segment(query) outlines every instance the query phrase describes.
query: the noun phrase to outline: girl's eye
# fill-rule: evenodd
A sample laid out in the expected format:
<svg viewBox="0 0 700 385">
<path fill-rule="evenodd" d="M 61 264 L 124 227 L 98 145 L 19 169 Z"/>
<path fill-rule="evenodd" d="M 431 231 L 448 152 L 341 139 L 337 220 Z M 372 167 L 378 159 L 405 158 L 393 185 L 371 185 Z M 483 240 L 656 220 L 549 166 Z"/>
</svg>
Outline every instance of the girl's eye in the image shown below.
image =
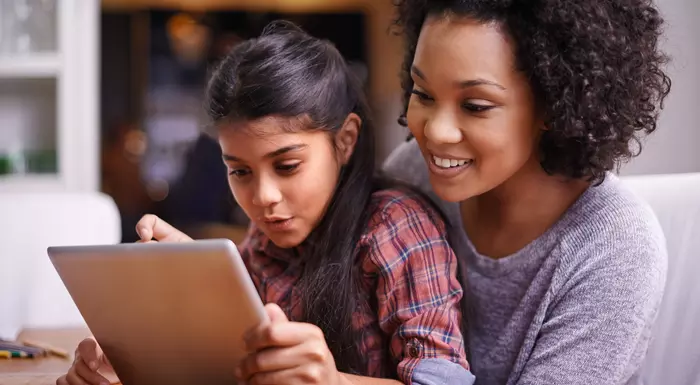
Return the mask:
<svg viewBox="0 0 700 385">
<path fill-rule="evenodd" d="M 233 169 L 229 171 L 229 175 L 232 176 L 239 178 L 241 178 L 249 174 L 250 172 L 249 170 L 245 169 Z"/>
<path fill-rule="evenodd" d="M 462 104 L 462 109 L 468 112 L 477 113 L 484 112 L 490 110 L 494 108 L 494 106 L 488 105 L 478 104 L 466 102 Z"/>
<path fill-rule="evenodd" d="M 432 102 L 433 100 L 430 96 L 423 92 L 415 89 L 414 88 L 411 92 L 412 94 L 417 96 L 419 100 L 423 103 Z"/>
<path fill-rule="evenodd" d="M 280 164 L 276 166 L 277 170 L 283 173 L 291 173 L 293 172 L 299 167 L 300 163 L 291 163 L 289 164 Z"/>
</svg>

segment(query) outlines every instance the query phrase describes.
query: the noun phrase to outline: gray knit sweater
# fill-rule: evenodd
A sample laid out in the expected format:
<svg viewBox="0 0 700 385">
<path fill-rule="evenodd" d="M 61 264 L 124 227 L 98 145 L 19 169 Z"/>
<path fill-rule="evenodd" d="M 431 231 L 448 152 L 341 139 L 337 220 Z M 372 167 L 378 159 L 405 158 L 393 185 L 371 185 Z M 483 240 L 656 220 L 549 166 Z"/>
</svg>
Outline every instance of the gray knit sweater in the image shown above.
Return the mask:
<svg viewBox="0 0 700 385">
<path fill-rule="evenodd" d="M 651 209 L 610 174 L 603 184 L 588 189 L 551 229 L 527 246 L 513 255 L 497 260 L 478 254 L 462 229 L 457 204 L 441 201 L 431 192 L 427 168 L 415 142 L 411 140 L 395 150 L 385 164 L 384 170 L 390 175 L 410 183 L 426 192 L 441 206 L 454 228 L 453 247 L 468 271 L 469 293 L 472 306 L 470 352 L 472 369 L 478 385 L 599 385 L 636 384 L 635 375 L 648 347 L 652 325 L 656 317 L 665 284 L 667 257 L 663 233 Z"/>
</svg>

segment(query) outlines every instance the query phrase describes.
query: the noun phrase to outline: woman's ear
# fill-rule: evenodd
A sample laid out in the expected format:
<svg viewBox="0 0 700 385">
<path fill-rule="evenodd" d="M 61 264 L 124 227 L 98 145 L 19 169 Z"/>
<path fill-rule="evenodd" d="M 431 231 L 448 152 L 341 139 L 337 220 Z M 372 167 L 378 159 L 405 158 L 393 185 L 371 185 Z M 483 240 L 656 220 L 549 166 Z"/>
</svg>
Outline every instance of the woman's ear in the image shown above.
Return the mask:
<svg viewBox="0 0 700 385">
<path fill-rule="evenodd" d="M 362 122 L 361 118 L 356 113 L 350 113 L 346 118 L 341 128 L 335 136 L 335 145 L 338 150 L 339 162 L 344 165 L 348 163 L 353 153 L 358 137 Z"/>
</svg>

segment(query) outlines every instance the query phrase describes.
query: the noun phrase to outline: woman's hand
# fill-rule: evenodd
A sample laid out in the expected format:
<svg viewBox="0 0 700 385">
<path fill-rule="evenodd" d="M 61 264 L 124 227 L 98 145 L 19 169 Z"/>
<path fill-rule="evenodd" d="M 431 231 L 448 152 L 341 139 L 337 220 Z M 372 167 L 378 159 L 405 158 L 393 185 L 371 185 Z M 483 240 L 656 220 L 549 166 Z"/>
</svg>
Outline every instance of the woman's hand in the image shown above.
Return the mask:
<svg viewBox="0 0 700 385">
<path fill-rule="evenodd" d="M 139 242 L 149 242 L 153 241 L 164 242 L 188 242 L 193 240 L 187 235 L 156 216 L 151 214 L 147 214 L 140 219 L 136 226 L 136 231 L 140 238 Z"/>
<path fill-rule="evenodd" d="M 56 385 L 108 385 L 113 383 L 105 377 L 110 377 L 113 381 L 118 381 L 113 368 L 107 359 L 102 350 L 93 338 L 87 338 L 81 342 L 76 350 L 74 361 L 67 374 L 57 379 Z"/>
<path fill-rule="evenodd" d="M 310 384 L 339 385 L 345 383 L 337 369 L 332 355 L 326 343 L 323 333 L 317 326 L 306 323 L 290 322 L 280 308 L 274 304 L 269 304 L 265 307 L 271 322 L 262 325 L 248 333 L 245 339 L 247 348 L 250 353 L 239 365 L 236 369 L 236 376 L 247 385 Z"/>
</svg>

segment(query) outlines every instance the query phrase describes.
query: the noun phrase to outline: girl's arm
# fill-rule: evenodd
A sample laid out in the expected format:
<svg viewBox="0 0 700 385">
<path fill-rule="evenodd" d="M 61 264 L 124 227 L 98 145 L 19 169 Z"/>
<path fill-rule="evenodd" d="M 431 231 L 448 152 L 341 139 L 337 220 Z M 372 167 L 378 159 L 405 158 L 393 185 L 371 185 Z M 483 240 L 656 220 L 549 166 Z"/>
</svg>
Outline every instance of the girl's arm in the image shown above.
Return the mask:
<svg viewBox="0 0 700 385">
<path fill-rule="evenodd" d="M 389 339 L 391 356 L 398 364 L 396 370 L 399 380 L 406 384 L 473 384 L 474 377 L 469 370 L 462 332 L 462 316 L 460 303 L 463 296 L 463 289 L 457 277 L 458 261 L 446 238 L 446 228 L 440 216 L 424 201 L 415 195 L 396 192 L 385 192 L 386 196 L 380 202 L 381 216 L 377 216 L 368 233 L 361 241 L 368 250 L 368 257 L 364 259 L 363 270 L 366 275 L 376 277 L 377 314 L 380 328 Z"/>
<path fill-rule="evenodd" d="M 343 380 L 343 385 L 402 385 L 402 383 L 398 381 L 390 379 L 381 379 L 368 377 L 358 376 L 342 373 L 341 376 Z"/>
</svg>

